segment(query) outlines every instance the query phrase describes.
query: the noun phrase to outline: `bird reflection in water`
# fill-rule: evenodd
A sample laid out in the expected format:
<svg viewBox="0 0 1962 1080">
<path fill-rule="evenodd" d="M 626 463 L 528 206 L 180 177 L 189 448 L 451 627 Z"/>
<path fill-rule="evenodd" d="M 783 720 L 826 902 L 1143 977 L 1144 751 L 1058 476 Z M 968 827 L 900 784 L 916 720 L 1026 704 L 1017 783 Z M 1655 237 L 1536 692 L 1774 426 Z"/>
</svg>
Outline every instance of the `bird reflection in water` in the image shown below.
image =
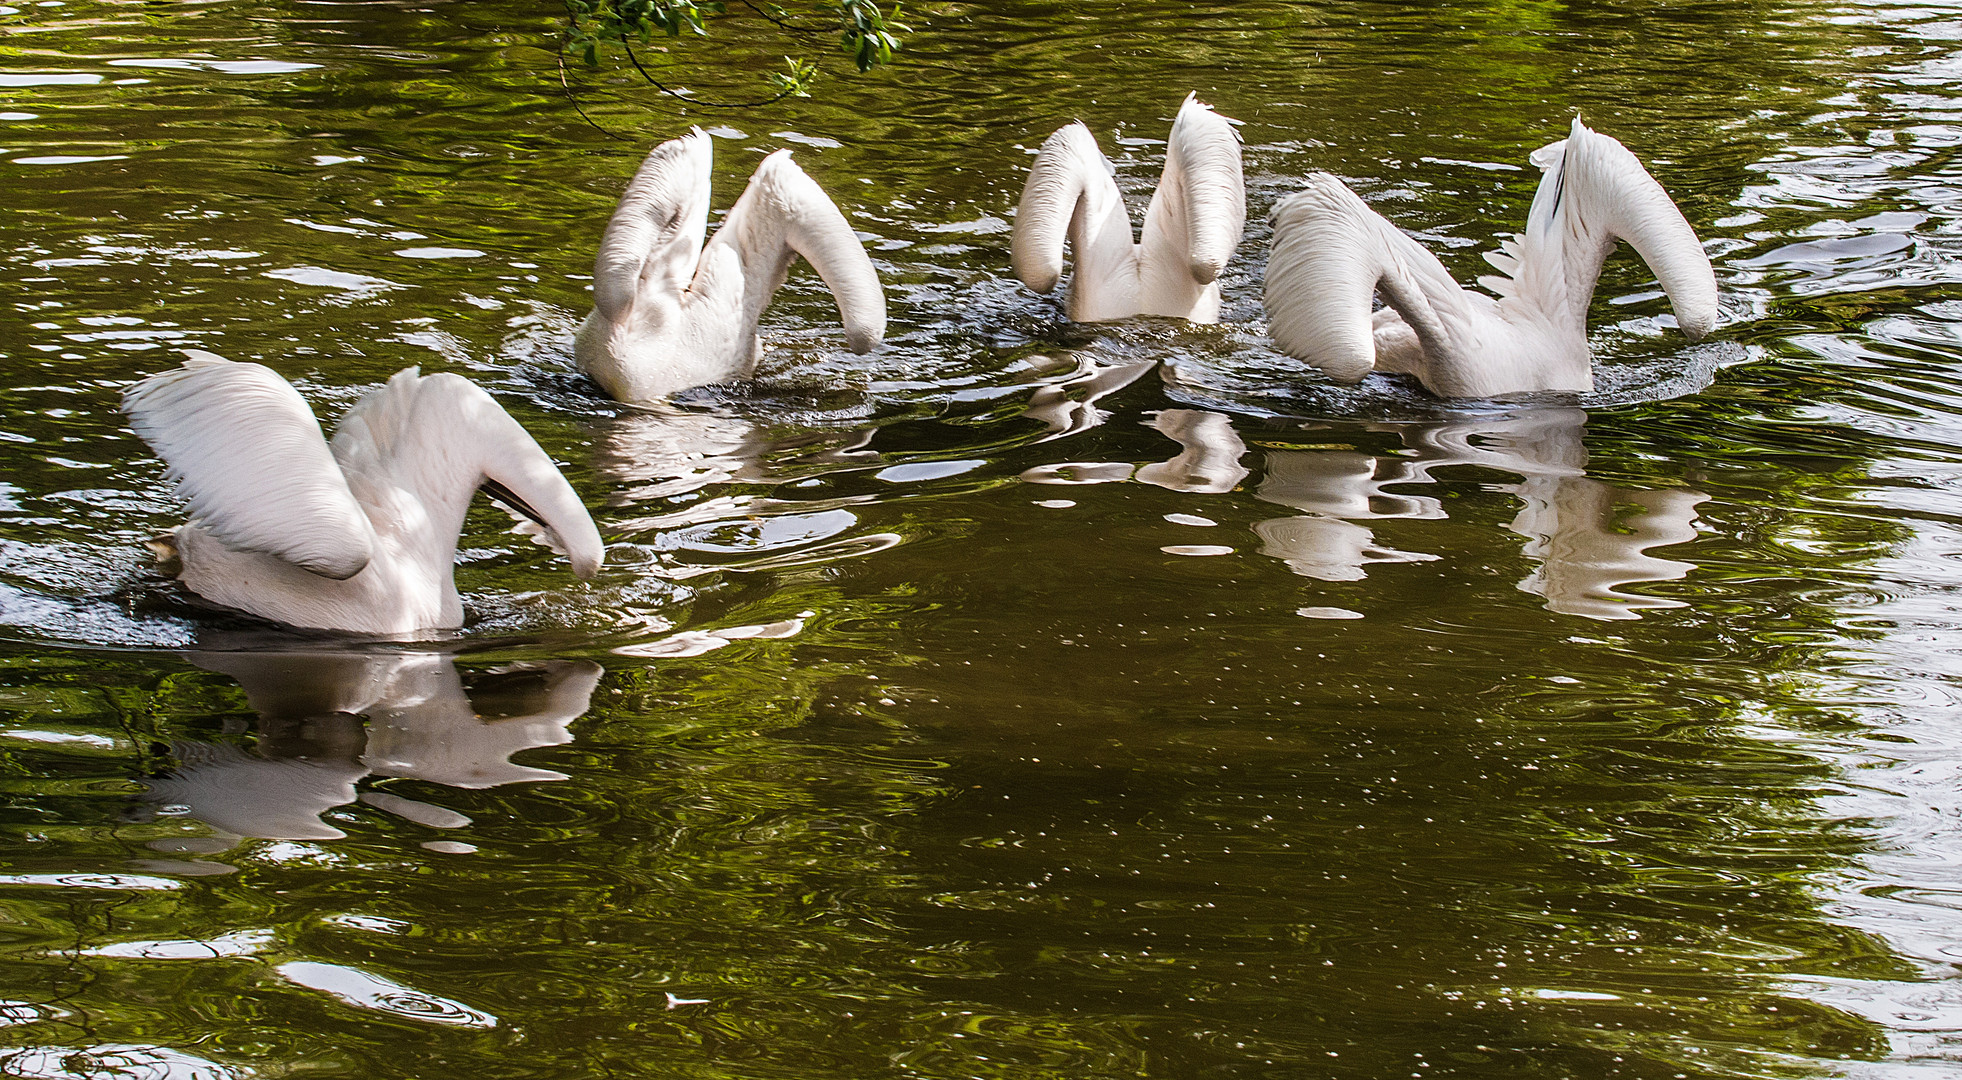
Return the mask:
<svg viewBox="0 0 1962 1080">
<path fill-rule="evenodd" d="M 1523 552 L 1540 566 L 1517 587 L 1545 599 L 1549 611 L 1604 620 L 1635 619 L 1644 610 L 1684 606 L 1681 601 L 1616 591 L 1623 585 L 1683 579 L 1695 565 L 1648 554 L 1649 549 L 1687 542 L 1696 537 L 1697 510 L 1710 496 L 1694 489 L 1631 489 L 1607 484 L 1584 475 L 1588 457 L 1583 435 L 1588 414 L 1578 407 L 1523 410 L 1503 417 L 1409 431 L 1405 441 L 1438 464 L 1480 464 L 1521 474 L 1522 483 L 1502 486 L 1525 504 L 1507 527 L 1529 540 Z"/>
<path fill-rule="evenodd" d="M 1103 424 L 1108 414 L 1096 405 L 1099 400 L 1130 385 L 1157 365 L 1155 359 L 1110 365 L 1090 361 L 1064 378 L 1040 384 L 1030 396 L 1022 415 L 1045 425 L 1047 432 L 1038 442 L 1044 442 L 1082 433 Z"/>
<path fill-rule="evenodd" d="M 662 404 L 626 410 L 595 435 L 597 470 L 613 484 L 615 506 L 685 495 L 722 482 L 778 483 L 846 466 L 879 464 L 878 454 L 865 449 L 874 435 L 874 428 L 837 430 L 807 429 L 790 436 L 773 436 L 757 425 L 727 412 L 693 410 Z"/>
<path fill-rule="evenodd" d="M 1219 493 L 1233 490 L 1250 472 L 1240 462 L 1248 450 L 1226 415 L 1212 411 L 1188 409 L 1166 409 L 1149 418 L 1147 424 L 1178 442 L 1182 448 L 1180 453 L 1167 461 L 1145 465 L 1135 472 L 1136 480 L 1171 490 L 1199 493 Z"/>
<path fill-rule="evenodd" d="M 145 782 L 144 800 L 196 818 L 227 837 L 296 840 L 337 839 L 346 834 L 321 819 L 321 813 L 358 801 L 426 826 L 455 829 L 471 819 L 452 810 L 381 791 L 358 792 L 356 785 L 370 774 L 476 789 L 526 781 L 562 780 L 565 774 L 514 764 L 509 758 L 518 751 L 570 742 L 569 723 L 586 712 L 604 668 L 589 661 L 553 661 L 489 673 L 467 687 L 448 653 L 317 651 L 201 652 L 186 654 L 191 663 L 238 680 L 259 718 L 257 743 L 251 752 L 227 745 L 179 741 L 172 749 L 179 767 Z"/>
<path fill-rule="evenodd" d="M 1520 475 L 1520 483 L 1493 486 L 1518 497 L 1524 505 L 1507 527 L 1528 540 L 1523 552 L 1540 565 L 1517 587 L 1545 599 L 1549 611 L 1606 620 L 1638 618 L 1640 610 L 1681 606 L 1679 601 L 1616 591 L 1627 584 L 1682 579 L 1694 564 L 1650 555 L 1649 549 L 1685 542 L 1696 537 L 1696 510 L 1709 496 L 1695 490 L 1637 490 L 1610 485 L 1585 476 L 1584 409 L 1538 408 L 1443 423 L 1372 425 L 1374 430 L 1395 432 L 1415 456 L 1375 456 L 1352 451 L 1270 451 L 1257 497 L 1307 512 L 1307 516 L 1272 519 L 1254 527 L 1265 542 L 1262 552 L 1282 559 L 1298 574 L 1330 581 L 1359 580 L 1370 563 L 1434 560 L 1436 555 L 1400 551 L 1377 544 L 1366 520 L 1445 517 L 1439 500 L 1387 489 L 1435 482 L 1432 471 L 1445 466 L 1473 465 Z"/>
<path fill-rule="evenodd" d="M 1356 522 L 1373 519 L 1446 517 L 1441 505 L 1435 498 L 1392 494 L 1385 489 L 1391 485 L 1430 481 L 1411 460 L 1395 457 L 1377 457 L 1354 451 L 1275 451 L 1267 454 L 1264 476 L 1256 492 L 1259 499 L 1305 511 L 1307 515 L 1271 519 L 1257 523 L 1253 529 L 1263 542 L 1262 553 L 1283 560 L 1295 573 L 1325 581 L 1350 581 L 1365 578 L 1367 564 L 1435 561 L 1436 555 L 1402 551 L 1378 544 L 1371 528 Z"/>
</svg>

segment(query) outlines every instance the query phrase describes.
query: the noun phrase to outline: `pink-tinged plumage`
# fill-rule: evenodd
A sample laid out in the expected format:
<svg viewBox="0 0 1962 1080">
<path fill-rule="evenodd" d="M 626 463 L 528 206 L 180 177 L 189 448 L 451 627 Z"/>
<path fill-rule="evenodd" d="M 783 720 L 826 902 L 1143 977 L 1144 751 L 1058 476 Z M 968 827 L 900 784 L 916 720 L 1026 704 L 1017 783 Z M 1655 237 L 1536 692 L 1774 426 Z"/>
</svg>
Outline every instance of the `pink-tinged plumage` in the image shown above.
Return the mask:
<svg viewBox="0 0 1962 1080">
<path fill-rule="evenodd" d="M 1160 182 L 1147 209 L 1142 241 L 1134 243 L 1129 215 L 1112 175 L 1114 170 L 1087 127 L 1078 121 L 1058 130 L 1044 142 L 1025 183 L 1011 239 L 1012 264 L 1017 277 L 1037 292 L 1048 293 L 1059 285 L 1067 241 L 1075 265 L 1065 311 L 1078 322 L 1112 321 L 1140 314 L 1172 316 L 1199 322 L 1216 322 L 1221 301 L 1217 279 L 1241 239 L 1245 213 L 1240 141 L 1232 122 L 1189 94 L 1174 121 Z"/>
<path fill-rule="evenodd" d="M 850 349 L 863 354 L 883 341 L 886 319 L 884 295 L 868 255 L 836 205 L 783 149 L 765 158 L 717 232 L 705 244 L 712 169 L 712 145 L 707 133 L 699 129 L 655 147 L 631 180 L 602 237 L 594 272 L 595 308 L 578 330 L 574 350 L 576 363 L 617 400 L 652 402 L 684 388 L 751 376 L 763 350 L 756 331 L 761 316 L 799 254 L 815 268 L 836 300 Z"/>
<path fill-rule="evenodd" d="M 191 520 L 172 534 L 186 588 L 215 603 L 295 626 L 389 635 L 460 626 L 463 613 L 452 575 L 456 543 L 472 496 L 485 483 L 495 483 L 538 515 L 549 539 L 569 555 L 575 574 L 590 578 L 603 560 L 603 545 L 583 503 L 534 440 L 486 393 L 460 376 L 403 370 L 347 411 L 329 444 L 303 398 L 282 378 L 263 366 L 204 357 L 136 384 L 123 397 L 133 428 L 158 451 L 191 510 Z"/>
<path fill-rule="evenodd" d="M 1539 391 L 1588 391 L 1593 386 L 1586 318 L 1601 266 L 1618 241 L 1629 241 L 1657 275 L 1685 335 L 1696 341 L 1713 329 L 1719 311 L 1714 273 L 1693 231 L 1668 195 L 1625 147 L 1574 120 L 1568 139 L 1537 150 L 1530 160 L 1544 171 L 1523 233 L 1486 257 L 1502 274 L 1479 279 L 1500 298 L 1462 290 L 1433 255 L 1379 215 L 1332 175 L 1314 174 L 1273 210 L 1274 244 L 1266 271 L 1265 296 L 1271 335 L 1282 350 L 1319 368 L 1338 382 L 1351 383 L 1373 370 L 1412 374 L 1431 392 L 1447 397 L 1490 397 Z M 1376 294 L 1388 306 L 1371 312 Z"/>
</svg>

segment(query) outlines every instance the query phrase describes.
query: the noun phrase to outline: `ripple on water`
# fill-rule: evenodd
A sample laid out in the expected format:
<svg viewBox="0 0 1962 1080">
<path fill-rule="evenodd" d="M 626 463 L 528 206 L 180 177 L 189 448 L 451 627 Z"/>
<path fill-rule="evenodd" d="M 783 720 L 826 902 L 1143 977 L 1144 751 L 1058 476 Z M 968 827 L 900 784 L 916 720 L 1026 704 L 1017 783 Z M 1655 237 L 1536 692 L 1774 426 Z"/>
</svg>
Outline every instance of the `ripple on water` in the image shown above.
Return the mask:
<svg viewBox="0 0 1962 1080">
<path fill-rule="evenodd" d="M 0 1057 L 9 1075 L 37 1080 L 70 1080 L 76 1076 L 129 1078 L 133 1080 L 246 1080 L 255 1074 L 249 1069 L 228 1066 L 168 1047 L 131 1044 L 106 1044 L 91 1046 L 0 1049 Z"/>
<path fill-rule="evenodd" d="M 418 991 L 377 975 L 340 965 L 306 961 L 292 961 L 278 965 L 274 971 L 297 986 L 323 993 L 353 1007 L 387 1014 L 402 1019 L 448 1027 L 491 1028 L 498 1026 L 496 1017 L 454 1000 Z"/>
<path fill-rule="evenodd" d="M 1167 545 L 1160 548 L 1163 553 L 1182 556 L 1217 556 L 1234 554 L 1237 549 L 1226 545 Z"/>
</svg>

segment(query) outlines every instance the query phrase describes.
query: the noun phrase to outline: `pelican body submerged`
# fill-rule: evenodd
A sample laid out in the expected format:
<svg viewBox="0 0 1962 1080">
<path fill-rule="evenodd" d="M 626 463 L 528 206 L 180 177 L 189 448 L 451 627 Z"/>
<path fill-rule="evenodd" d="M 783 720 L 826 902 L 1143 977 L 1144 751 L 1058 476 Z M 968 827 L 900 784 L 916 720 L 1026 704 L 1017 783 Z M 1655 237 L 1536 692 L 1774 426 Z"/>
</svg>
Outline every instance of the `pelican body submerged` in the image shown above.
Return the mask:
<svg viewBox="0 0 1962 1080">
<path fill-rule="evenodd" d="M 1380 216 L 1332 174 L 1314 174 L 1272 211 L 1274 241 L 1264 280 L 1271 335 L 1282 350 L 1319 368 L 1337 382 L 1354 383 L 1373 370 L 1411 374 L 1433 393 L 1446 397 L 1490 397 L 1540 391 L 1588 391 L 1594 387 L 1586 321 L 1601 266 L 1619 241 L 1628 241 L 1656 274 L 1685 336 L 1697 341 L 1714 327 L 1719 311 L 1714 270 L 1695 234 L 1666 192 L 1622 143 L 1588 129 L 1576 118 L 1566 139 L 1536 150 L 1529 159 L 1544 172 L 1522 234 L 1485 256 L 1501 273 L 1479 279 L 1500 298 L 1465 291 L 1434 255 Z M 1371 312 L 1375 294 L 1388 306 Z"/>
<path fill-rule="evenodd" d="M 594 308 L 576 333 L 574 361 L 609 394 L 622 401 L 651 402 L 686 388 L 751 376 L 763 352 L 757 329 L 760 317 L 800 254 L 815 268 L 836 300 L 850 349 L 862 354 L 882 342 L 886 321 L 885 298 L 871 261 L 837 206 L 782 149 L 765 158 L 713 237 L 704 244 L 710 203 L 713 150 L 709 135 L 699 129 L 654 147 L 637 171 L 603 233 L 594 268 Z"/>
<path fill-rule="evenodd" d="M 329 444 L 307 403 L 287 381 L 267 367 L 201 357 L 129 387 L 122 400 L 133 427 L 164 459 L 177 491 L 189 505 L 191 519 L 165 538 L 181 565 L 177 576 L 190 591 L 219 605 L 299 627 L 388 635 L 459 627 L 464 615 L 452 572 L 456 547 L 470 501 L 480 488 L 541 527 L 581 579 L 593 576 L 603 559 L 603 544 L 584 505 L 543 449 L 493 398 L 463 377 L 404 369 L 346 411 Z"/>
<path fill-rule="evenodd" d="M 1113 177 L 1114 167 L 1102 153 L 1088 127 L 1078 121 L 1055 131 L 1043 144 L 1024 186 L 1010 242 L 1015 276 L 1039 293 L 1051 293 L 1061 278 L 1066 240 L 1075 263 L 1065 308 L 1068 318 L 1081 323 L 1120 320 L 1140 314 L 1170 316 L 1202 323 L 1217 322 L 1220 306 L 1219 276 L 1242 238 L 1245 214 L 1240 139 L 1231 122 L 1188 93 L 1172 126 L 1162 176 L 1147 209 L 1141 242 L 1134 242 L 1129 213 Z"/>
</svg>

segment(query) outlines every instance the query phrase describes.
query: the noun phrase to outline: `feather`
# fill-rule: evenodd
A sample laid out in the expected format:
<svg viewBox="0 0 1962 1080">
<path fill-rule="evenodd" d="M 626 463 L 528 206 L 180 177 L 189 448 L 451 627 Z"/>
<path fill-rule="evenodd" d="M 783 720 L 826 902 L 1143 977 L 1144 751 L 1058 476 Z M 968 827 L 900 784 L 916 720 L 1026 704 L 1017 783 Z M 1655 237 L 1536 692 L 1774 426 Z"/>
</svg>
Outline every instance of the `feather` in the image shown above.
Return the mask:
<svg viewBox="0 0 1962 1080">
<path fill-rule="evenodd" d="M 1151 204 L 1156 210 L 1160 197 L 1170 189 L 1180 196 L 1178 210 L 1189 272 L 1197 283 L 1210 283 L 1218 277 L 1236 249 L 1244 229 L 1245 201 L 1240 139 L 1231 122 L 1189 93 L 1174 123 L 1169 140 L 1164 176 Z M 1148 237 L 1151 229 L 1148 209 L 1146 230 Z"/>
<path fill-rule="evenodd" d="M 575 363 L 614 398 L 649 403 L 682 389 L 751 375 L 762 351 L 756 327 L 798 253 L 810 261 L 835 295 L 851 349 L 864 353 L 883 341 L 886 315 L 883 292 L 861 242 L 831 200 L 783 151 L 766 158 L 714 237 L 704 244 L 711 190 L 712 142 L 699 128 L 655 148 L 637 172 L 603 234 L 595 266 L 595 306 L 574 336 Z"/>
<path fill-rule="evenodd" d="M 1452 282 L 1434 256 L 1378 216 L 1334 177 L 1315 176 L 1273 211 L 1274 243 L 1266 274 L 1265 300 L 1273 337 L 1282 350 L 1321 368 L 1337 381 L 1352 382 L 1373 369 L 1414 374 L 1431 392 L 1450 397 L 1487 397 L 1548 390 L 1583 391 L 1593 386 L 1585 323 L 1600 267 L 1619 239 L 1632 244 L 1658 276 L 1684 333 L 1693 340 L 1710 331 L 1717 317 L 1717 291 L 1713 271 L 1690 226 L 1662 188 L 1617 140 L 1590 131 L 1576 119 L 1567 138 L 1536 150 L 1530 160 L 1543 171 L 1523 231 L 1484 256 L 1499 273 L 1477 279 L 1501 299 L 1465 292 Z M 1371 294 L 1380 294 L 1396 315 L 1369 314 Z"/>
<path fill-rule="evenodd" d="M 645 289 L 678 293 L 693 279 L 707 224 L 713 150 L 708 135 L 697 127 L 685 136 L 662 143 L 651 151 L 634 175 L 604 230 L 595 261 L 594 290 L 596 309 L 609 319 L 625 318 Z"/>
<path fill-rule="evenodd" d="M 1128 211 L 1112 176 L 1115 170 L 1082 122 L 1069 124 L 1046 139 L 1025 182 L 1010 247 L 1015 275 L 1037 292 L 1048 293 L 1060 282 L 1066 241 L 1075 264 L 1066 309 L 1071 320 L 1092 323 L 1146 314 L 1216 322 L 1220 301 L 1217 279 L 1242 238 L 1245 213 L 1240 141 L 1231 121 L 1188 94 L 1172 127 L 1159 184 L 1147 208 L 1141 241 L 1134 242 Z"/>
<path fill-rule="evenodd" d="M 1088 127 L 1078 121 L 1060 128 L 1044 141 L 1024 185 L 1011 237 L 1011 264 L 1018 279 L 1040 294 L 1051 292 L 1061 279 L 1065 241 L 1079 232 L 1086 188 L 1109 189 L 1104 198 L 1116 197 L 1113 165 L 1104 157 Z M 1125 240 L 1130 241 L 1127 224 Z"/>
<path fill-rule="evenodd" d="M 226 545 L 273 556 L 321 576 L 343 580 L 360 572 L 374 555 L 374 529 L 348 487 L 307 404 L 286 380 L 265 366 L 214 359 L 192 359 L 180 367 L 135 384 L 125 392 L 122 403 L 135 431 L 166 460 L 168 474 L 189 506 L 194 522 Z"/>
<path fill-rule="evenodd" d="M 834 296 L 851 350 L 864 354 L 883 340 L 886 321 L 885 299 L 877 274 L 860 240 L 833 201 L 794 161 L 789 150 L 778 150 L 762 162 L 709 246 L 733 243 L 739 246 L 745 266 L 762 275 L 752 288 L 755 319 L 783 281 L 791 260 L 799 254 L 816 270 Z"/>
<path fill-rule="evenodd" d="M 568 557 L 577 576 L 590 579 L 603 560 L 603 543 L 583 503 L 539 444 L 493 397 L 467 379 L 448 373 L 420 377 L 417 369 L 408 367 L 362 399 L 343 416 L 333 438 L 334 454 L 357 491 L 380 490 L 384 485 L 420 489 L 432 481 L 470 491 L 487 486 L 546 532 L 545 546 Z"/>
<path fill-rule="evenodd" d="M 381 482 L 386 480 L 397 460 L 415 436 L 417 398 L 424 381 L 417 366 L 398 371 L 382 386 L 367 393 L 343 414 L 336 426 L 330 445 L 335 461 L 345 477 Z"/>
<path fill-rule="evenodd" d="M 1435 257 L 1376 213 L 1337 178 L 1326 173 L 1308 176 L 1302 189 L 1282 200 L 1271 214 L 1275 239 L 1265 276 L 1265 304 L 1270 317 L 1270 333 L 1282 350 L 1317 366 L 1338 382 L 1353 383 L 1377 366 L 1372 298 L 1379 291 L 1415 334 L 1432 363 L 1459 355 L 1466 321 L 1464 295 Z"/>
</svg>

